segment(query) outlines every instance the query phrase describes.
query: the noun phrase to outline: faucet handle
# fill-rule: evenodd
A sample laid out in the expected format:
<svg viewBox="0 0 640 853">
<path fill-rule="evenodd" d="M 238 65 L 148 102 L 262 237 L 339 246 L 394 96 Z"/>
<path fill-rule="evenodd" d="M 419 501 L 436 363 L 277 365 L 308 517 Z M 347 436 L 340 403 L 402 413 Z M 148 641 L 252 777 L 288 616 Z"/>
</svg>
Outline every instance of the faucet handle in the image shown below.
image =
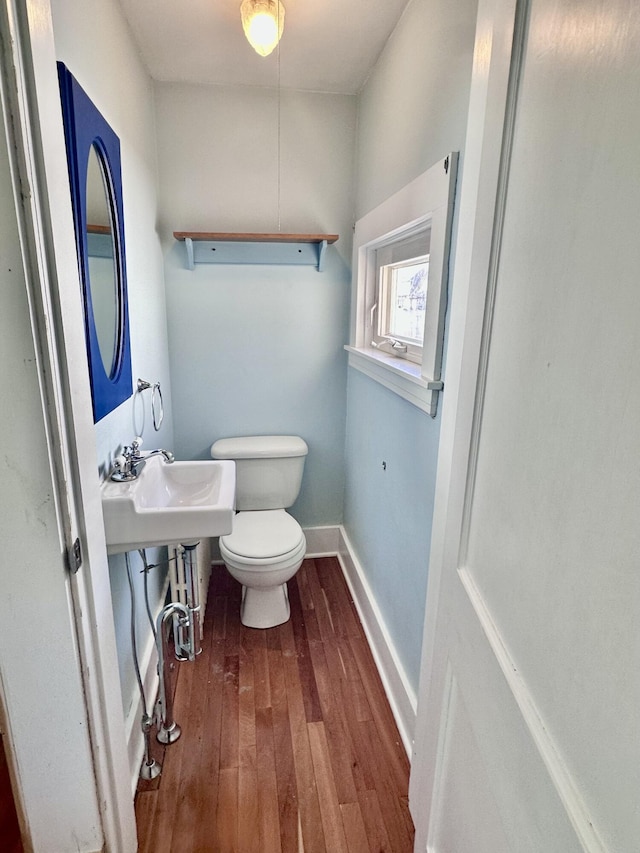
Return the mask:
<svg viewBox="0 0 640 853">
<path fill-rule="evenodd" d="M 125 449 L 125 455 L 122 454 L 115 457 L 112 470 L 110 474 L 110 479 L 119 482 L 127 481 L 127 480 L 132 479 L 131 472 L 131 467 L 128 459 L 126 455 L 126 447 Z"/>
<path fill-rule="evenodd" d="M 127 463 L 126 457 L 123 455 L 117 455 L 114 460 L 114 471 L 118 471 L 120 472 L 125 471 Z"/>
<path fill-rule="evenodd" d="M 134 455 L 137 455 L 139 450 L 143 443 L 142 437 L 136 436 L 132 441 L 131 445 L 131 449 Z"/>
</svg>

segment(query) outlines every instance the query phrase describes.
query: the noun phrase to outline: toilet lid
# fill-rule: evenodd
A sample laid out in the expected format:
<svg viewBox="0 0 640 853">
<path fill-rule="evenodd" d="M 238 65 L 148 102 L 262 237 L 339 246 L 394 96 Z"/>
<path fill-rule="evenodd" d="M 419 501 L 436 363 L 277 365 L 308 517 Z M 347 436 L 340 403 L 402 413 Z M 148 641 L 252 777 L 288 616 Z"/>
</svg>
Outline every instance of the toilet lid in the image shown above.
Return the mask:
<svg viewBox="0 0 640 853">
<path fill-rule="evenodd" d="M 256 559 L 278 557 L 296 549 L 299 545 L 302 537 L 302 530 L 298 522 L 283 509 L 275 510 L 238 512 L 234 517 L 232 533 L 220 538 L 229 551 L 240 556 Z"/>
</svg>

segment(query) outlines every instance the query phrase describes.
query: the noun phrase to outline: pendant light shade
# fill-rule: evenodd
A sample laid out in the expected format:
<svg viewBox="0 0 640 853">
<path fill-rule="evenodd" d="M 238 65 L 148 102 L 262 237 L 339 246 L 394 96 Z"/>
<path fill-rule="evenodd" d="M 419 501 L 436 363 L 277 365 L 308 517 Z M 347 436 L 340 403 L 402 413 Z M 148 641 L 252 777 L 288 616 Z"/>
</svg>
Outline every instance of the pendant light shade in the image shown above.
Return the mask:
<svg viewBox="0 0 640 853">
<path fill-rule="evenodd" d="M 248 41 L 260 56 L 267 56 L 272 52 L 280 40 L 283 31 L 285 10 L 280 0 L 243 0 L 240 9 L 243 28 Z"/>
</svg>

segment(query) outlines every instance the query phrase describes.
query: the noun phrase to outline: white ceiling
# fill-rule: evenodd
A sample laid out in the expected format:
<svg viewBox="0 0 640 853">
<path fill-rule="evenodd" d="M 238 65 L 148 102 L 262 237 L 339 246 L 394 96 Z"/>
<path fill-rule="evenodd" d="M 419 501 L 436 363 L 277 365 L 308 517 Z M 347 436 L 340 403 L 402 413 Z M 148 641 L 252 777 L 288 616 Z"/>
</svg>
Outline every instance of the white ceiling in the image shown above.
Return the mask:
<svg viewBox="0 0 640 853">
<path fill-rule="evenodd" d="M 278 64 L 277 51 L 265 58 L 258 56 L 245 39 L 240 20 L 240 0 L 119 0 L 150 73 L 155 80 L 228 85 L 276 86 L 278 82 Z M 360 90 L 409 0 L 283 0 L 285 11 L 284 31 L 280 47 L 280 80 L 282 87 L 337 93 L 354 93 Z"/>
</svg>

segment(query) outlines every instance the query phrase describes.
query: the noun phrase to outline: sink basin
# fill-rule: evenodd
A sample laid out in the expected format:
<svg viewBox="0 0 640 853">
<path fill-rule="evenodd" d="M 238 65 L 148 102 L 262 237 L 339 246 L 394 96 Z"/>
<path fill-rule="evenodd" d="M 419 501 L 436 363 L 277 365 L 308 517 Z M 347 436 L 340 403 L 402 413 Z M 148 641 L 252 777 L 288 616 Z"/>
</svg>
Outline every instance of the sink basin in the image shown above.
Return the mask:
<svg viewBox="0 0 640 853">
<path fill-rule="evenodd" d="M 102 504 L 108 554 L 113 554 L 149 547 L 176 543 L 191 544 L 202 538 L 230 534 L 235 504 L 235 462 L 226 460 L 182 461 L 167 463 L 161 455 L 148 458 L 137 479 L 127 482 L 104 481 L 101 490 Z"/>
</svg>

